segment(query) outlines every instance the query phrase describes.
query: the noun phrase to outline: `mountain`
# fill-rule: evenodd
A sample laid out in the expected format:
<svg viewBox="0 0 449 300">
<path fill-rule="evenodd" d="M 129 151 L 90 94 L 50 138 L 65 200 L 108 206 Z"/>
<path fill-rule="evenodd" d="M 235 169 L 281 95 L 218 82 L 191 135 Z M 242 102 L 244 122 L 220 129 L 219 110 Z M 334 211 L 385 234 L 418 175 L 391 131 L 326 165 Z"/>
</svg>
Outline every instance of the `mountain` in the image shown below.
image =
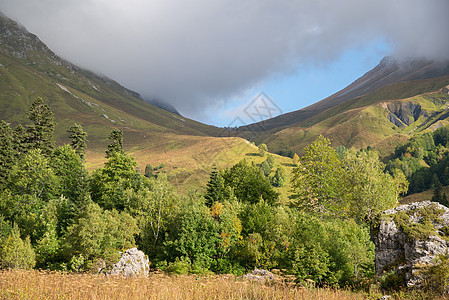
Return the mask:
<svg viewBox="0 0 449 300">
<path fill-rule="evenodd" d="M 39 96 L 47 100 L 55 113 L 56 119 L 59 125 L 56 131 L 59 138 L 63 131 L 74 120 L 83 123 L 88 129 L 102 125 L 106 128 L 121 127 L 126 131 L 142 131 L 151 130 L 159 132 L 208 136 L 217 134 L 220 129 L 185 118 L 144 102 L 138 93 L 125 88 L 113 80 L 78 67 L 60 58 L 34 35 L 30 33 L 22 26 L 0 14 L 0 70 L 2 78 L 0 96 L 0 118 L 16 122 L 23 121 L 25 110 L 33 100 Z M 94 129 L 90 131 L 96 141 L 100 138 Z"/>
<path fill-rule="evenodd" d="M 144 170 L 147 163 L 156 166 L 164 164 L 163 171 L 168 173 L 173 183 L 183 190 L 205 186 L 213 164 L 220 168 L 231 166 L 245 157 L 258 163 L 263 158 L 252 155 L 258 152 L 257 147 L 239 137 L 220 137 L 223 129 L 203 124 L 168 111 L 157 106 L 145 102 L 139 94 L 124 87 L 113 80 L 77 66 L 61 58 L 52 51 L 35 35 L 29 32 L 22 26 L 0 13 L 0 119 L 11 123 L 11 127 L 27 122 L 26 113 L 31 103 L 39 96 L 52 108 L 56 120 L 55 138 L 58 145 L 69 142 L 67 129 L 75 123 L 80 123 L 88 134 L 88 145 L 85 165 L 91 170 L 102 166 L 105 160 L 105 150 L 109 142 L 108 137 L 113 128 L 120 128 L 123 132 L 125 150 L 136 158 L 140 170 Z"/>
<path fill-rule="evenodd" d="M 442 61 L 438 62 L 422 59 L 416 59 L 398 60 L 391 57 L 386 57 L 376 67 L 342 90 L 327 98 L 303 109 L 278 116 L 264 121 L 239 128 L 237 131 L 239 136 L 254 136 L 253 140 L 259 143 L 266 143 L 271 151 L 277 151 L 289 149 L 298 152 L 318 135 L 322 134 L 332 139 L 335 146 L 342 145 L 349 147 L 363 148 L 369 146 L 377 146 L 380 150 L 391 151 L 396 143 L 408 139 L 411 135 L 446 124 L 449 112 L 446 107 L 448 100 L 447 87 L 449 83 L 449 61 Z"/>
</svg>

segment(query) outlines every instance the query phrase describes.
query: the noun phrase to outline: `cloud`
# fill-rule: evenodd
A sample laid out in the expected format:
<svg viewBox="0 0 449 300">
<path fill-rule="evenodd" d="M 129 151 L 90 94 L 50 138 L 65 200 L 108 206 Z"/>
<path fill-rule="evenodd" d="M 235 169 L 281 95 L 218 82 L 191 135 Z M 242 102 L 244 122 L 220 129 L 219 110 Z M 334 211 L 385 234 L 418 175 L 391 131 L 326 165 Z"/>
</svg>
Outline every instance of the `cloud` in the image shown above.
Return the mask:
<svg viewBox="0 0 449 300">
<path fill-rule="evenodd" d="M 338 1 L 312 0 L 293 1 L 287 0 L 270 1 L 266 0 L 182 0 L 160 1 L 136 0 L 0 0 L 0 10 L 23 24 L 32 32 L 36 34 L 52 49 L 61 56 L 79 65 L 102 73 L 147 97 L 162 99 L 172 104 L 182 113 L 188 116 L 199 118 L 212 107 L 220 107 L 229 99 L 272 76 L 293 72 L 302 66 L 310 63 L 325 64 L 335 59 L 347 49 L 364 45 L 375 39 L 383 39 L 389 42 L 397 55 L 449 59 L 449 19 L 446 15 L 449 10 L 449 0 L 342 0 Z"/>
</svg>

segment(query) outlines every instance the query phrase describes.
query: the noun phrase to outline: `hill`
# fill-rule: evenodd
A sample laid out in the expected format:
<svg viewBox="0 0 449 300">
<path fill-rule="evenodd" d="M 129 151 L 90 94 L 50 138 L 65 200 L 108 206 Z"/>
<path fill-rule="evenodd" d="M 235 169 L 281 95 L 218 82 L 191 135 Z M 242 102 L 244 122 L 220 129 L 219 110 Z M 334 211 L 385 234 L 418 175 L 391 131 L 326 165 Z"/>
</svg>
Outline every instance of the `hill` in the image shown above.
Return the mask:
<svg viewBox="0 0 449 300">
<path fill-rule="evenodd" d="M 446 119 L 449 115 L 447 110 L 449 77 L 449 62 L 437 62 L 419 59 L 398 61 L 392 58 L 384 58 L 379 65 L 341 91 L 323 100 L 303 109 L 278 116 L 252 125 L 240 127 L 237 133 L 242 136 L 249 136 L 248 131 L 252 134 L 256 143 L 266 143 L 271 151 L 290 150 L 298 152 L 318 135 L 322 134 L 332 139 L 335 146 L 342 145 L 349 147 L 364 148 L 368 146 L 374 146 L 386 153 L 392 150 L 397 143 L 407 140 L 411 135 L 428 129 L 432 130 L 446 123 Z"/>
<path fill-rule="evenodd" d="M 26 123 L 26 113 L 30 104 L 38 97 L 42 97 L 45 103 L 49 105 L 54 113 L 56 123 L 55 136 L 58 145 L 68 142 L 67 129 L 75 123 L 80 123 L 88 134 L 87 166 L 90 170 L 102 166 L 105 160 L 105 149 L 109 142 L 108 137 L 113 127 L 123 130 L 125 150 L 135 157 L 141 171 L 149 163 L 154 166 L 165 164 L 164 171 L 168 172 L 180 189 L 197 188 L 205 184 L 214 163 L 219 167 L 229 167 L 244 158 L 256 161 L 263 159 L 250 154 L 258 151 L 255 146 L 238 137 L 220 137 L 222 129 L 191 120 L 173 112 L 163 109 L 160 101 L 153 105 L 144 101 L 139 94 L 124 87 L 111 79 L 81 68 L 59 57 L 53 52 L 36 36 L 28 31 L 22 26 L 0 13 L 0 119 L 11 123 L 12 128 L 19 123 Z"/>
</svg>

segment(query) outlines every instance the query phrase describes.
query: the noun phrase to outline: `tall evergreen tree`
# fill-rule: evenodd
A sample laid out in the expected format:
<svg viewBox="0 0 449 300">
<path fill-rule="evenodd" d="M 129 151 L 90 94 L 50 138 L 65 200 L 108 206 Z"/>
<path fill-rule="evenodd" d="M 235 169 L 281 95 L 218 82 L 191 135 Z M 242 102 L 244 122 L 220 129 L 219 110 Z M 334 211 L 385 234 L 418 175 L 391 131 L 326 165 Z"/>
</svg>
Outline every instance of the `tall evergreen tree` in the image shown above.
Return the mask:
<svg viewBox="0 0 449 300">
<path fill-rule="evenodd" d="M 17 160 L 20 156 L 28 151 L 30 147 L 28 141 L 29 141 L 28 134 L 27 130 L 20 124 L 13 130 L 13 138 L 14 142 L 13 147 L 16 158 Z"/>
<path fill-rule="evenodd" d="M 0 189 L 6 185 L 9 175 L 11 169 L 14 164 L 15 159 L 13 143 L 13 132 L 9 125 L 5 121 L 1 121 L 0 124 Z"/>
<path fill-rule="evenodd" d="M 437 175 L 435 173 L 433 180 L 433 184 L 434 188 L 433 195 L 431 201 L 436 202 L 443 204 L 442 186 L 439 180 Z"/>
<path fill-rule="evenodd" d="M 109 137 L 110 140 L 112 140 L 111 144 L 108 145 L 108 149 L 106 152 L 106 156 L 107 158 L 111 157 L 114 153 L 124 153 L 123 142 L 123 133 L 121 130 L 114 128 Z"/>
<path fill-rule="evenodd" d="M 54 148 L 53 139 L 54 128 L 55 126 L 53 113 L 48 105 L 44 103 L 42 98 L 38 97 L 31 105 L 27 115 L 29 120 L 30 120 L 34 123 L 28 126 L 27 125 L 28 139 L 29 144 L 30 142 L 30 147 L 34 149 L 41 149 L 44 155 L 49 156 Z"/>
<path fill-rule="evenodd" d="M 223 179 L 220 174 L 215 165 L 213 167 L 212 173 L 211 171 L 209 182 L 207 184 L 207 189 L 205 197 L 207 206 L 210 207 L 216 202 L 222 202 L 224 199 L 224 186 Z"/>
<path fill-rule="evenodd" d="M 79 156 L 84 160 L 85 158 L 85 153 L 87 146 L 87 133 L 84 131 L 82 126 L 76 123 L 68 129 L 68 132 L 71 133 L 70 137 L 72 140 L 71 145 L 72 147 Z"/>
</svg>

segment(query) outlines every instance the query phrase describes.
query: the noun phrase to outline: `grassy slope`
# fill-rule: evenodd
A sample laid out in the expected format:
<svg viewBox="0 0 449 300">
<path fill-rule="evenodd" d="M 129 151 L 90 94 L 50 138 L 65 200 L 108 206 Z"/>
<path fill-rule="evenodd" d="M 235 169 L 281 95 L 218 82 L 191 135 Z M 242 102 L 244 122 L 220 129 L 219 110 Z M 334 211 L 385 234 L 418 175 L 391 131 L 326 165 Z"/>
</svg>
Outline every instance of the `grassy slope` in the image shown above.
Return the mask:
<svg viewBox="0 0 449 300">
<path fill-rule="evenodd" d="M 449 76 L 431 80 L 397 83 L 365 96 L 356 98 L 314 116 L 293 126 L 277 131 L 272 131 L 260 134 L 256 139 L 257 142 L 265 142 L 272 151 L 288 148 L 300 153 L 302 148 L 314 140 L 316 136 L 321 134 L 331 138 L 334 146 L 343 145 L 348 147 L 363 148 L 370 146 L 376 147 L 384 156 L 393 150 L 397 142 L 402 142 L 417 133 L 427 130 L 435 129 L 437 124 L 446 124 L 447 103 L 449 102 L 449 95 L 441 92 L 440 88 L 449 84 Z M 430 116 L 426 118 L 421 117 L 408 126 L 400 128 L 388 121 L 388 116 L 390 112 L 387 108 L 387 104 L 392 102 L 411 103 L 419 104 Z M 426 93 L 416 95 L 416 93 L 426 91 Z"/>
<path fill-rule="evenodd" d="M 211 136 L 220 134 L 221 129 L 203 124 L 166 111 L 123 92 L 123 88 L 111 81 L 107 82 L 101 78 L 83 70 L 67 68 L 63 65 L 55 65 L 43 58 L 39 58 L 40 67 L 0 53 L 0 118 L 13 123 L 26 123 L 26 112 L 29 106 L 36 97 L 43 97 L 53 110 L 57 124 L 55 133 L 57 144 L 69 142 L 66 130 L 75 122 L 82 124 L 88 135 L 87 168 L 91 170 L 102 166 L 105 160 L 104 152 L 108 143 L 108 135 L 113 128 L 121 128 L 124 132 L 124 142 L 126 150 L 136 158 L 139 168 L 143 171 L 148 163 L 155 167 L 163 162 L 166 166 L 165 170 L 173 179 L 173 183 L 183 192 L 204 187 L 214 163 L 220 168 L 228 167 L 245 158 L 258 164 L 262 162 L 263 158 L 254 154 L 258 152 L 255 146 L 240 138 L 220 138 Z M 276 156 L 279 163 L 289 165 L 290 159 Z M 284 187 L 280 191 L 286 196 L 288 188 Z"/>
</svg>

